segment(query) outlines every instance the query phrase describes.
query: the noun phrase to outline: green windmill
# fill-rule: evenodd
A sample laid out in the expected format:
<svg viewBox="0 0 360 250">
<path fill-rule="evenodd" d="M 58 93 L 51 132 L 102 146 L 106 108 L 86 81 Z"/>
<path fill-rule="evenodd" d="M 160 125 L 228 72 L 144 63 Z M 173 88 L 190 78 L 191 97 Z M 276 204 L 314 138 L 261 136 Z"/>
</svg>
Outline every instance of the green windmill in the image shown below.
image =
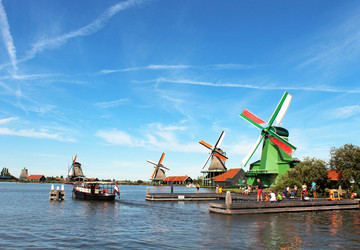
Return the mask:
<svg viewBox="0 0 360 250">
<path fill-rule="evenodd" d="M 289 132 L 285 129 L 278 126 L 283 118 L 291 102 L 292 96 L 286 92 L 285 92 L 283 96 L 268 123 L 267 123 L 244 108 L 244 110 L 240 116 L 262 131 L 261 132 L 260 136 L 254 147 L 242 161 L 243 168 L 247 165 L 263 140 L 264 140 L 262 148 L 261 159 L 250 164 L 249 171 L 245 174 L 247 177 L 247 183 L 251 185 L 256 185 L 256 181 L 258 178 L 263 181 L 265 186 L 270 186 L 276 183 L 277 178 L 286 172 L 288 169 L 293 167 L 300 162 L 299 160 L 291 157 L 292 153 L 297 149 L 288 140 Z"/>
</svg>

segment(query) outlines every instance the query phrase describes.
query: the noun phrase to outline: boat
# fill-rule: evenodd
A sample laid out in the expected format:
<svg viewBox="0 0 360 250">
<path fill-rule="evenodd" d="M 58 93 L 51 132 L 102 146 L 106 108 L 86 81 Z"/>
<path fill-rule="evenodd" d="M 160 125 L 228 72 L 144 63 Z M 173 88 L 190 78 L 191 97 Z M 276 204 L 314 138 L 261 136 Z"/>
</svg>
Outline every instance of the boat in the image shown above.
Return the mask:
<svg viewBox="0 0 360 250">
<path fill-rule="evenodd" d="M 120 192 L 118 187 L 116 183 L 114 182 L 105 182 L 93 181 L 91 182 L 83 182 L 79 185 L 75 186 L 73 189 L 73 197 L 76 199 L 88 200 L 101 201 L 114 201 L 115 199 L 115 193 L 116 193 L 120 196 Z"/>
<path fill-rule="evenodd" d="M 189 188 L 194 188 L 197 186 L 195 184 L 191 183 L 189 184 L 187 184 L 186 187 Z"/>
</svg>

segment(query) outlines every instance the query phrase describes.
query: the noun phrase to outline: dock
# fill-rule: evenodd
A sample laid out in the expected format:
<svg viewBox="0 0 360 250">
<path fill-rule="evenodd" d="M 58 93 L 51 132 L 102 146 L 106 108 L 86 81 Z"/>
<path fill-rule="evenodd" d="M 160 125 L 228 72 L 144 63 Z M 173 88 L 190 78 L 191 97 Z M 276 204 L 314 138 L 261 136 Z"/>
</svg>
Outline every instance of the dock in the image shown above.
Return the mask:
<svg viewBox="0 0 360 250">
<path fill-rule="evenodd" d="M 150 194 L 146 194 L 145 199 L 148 201 L 212 201 L 216 200 L 225 199 L 225 194 L 207 193 L 198 193 L 200 194 L 192 193 L 148 193 Z"/>
<path fill-rule="evenodd" d="M 306 201 L 298 200 L 284 200 L 280 202 L 264 202 L 248 201 L 232 202 L 228 202 L 228 204 L 222 202 L 214 203 L 209 203 L 209 211 L 211 212 L 229 215 L 244 214 L 276 213 L 285 212 L 298 212 L 319 211 L 336 210 L 355 209 L 359 209 L 359 200 L 347 199 L 339 200 L 335 201 L 331 201 L 324 199 L 315 199 Z"/>
</svg>

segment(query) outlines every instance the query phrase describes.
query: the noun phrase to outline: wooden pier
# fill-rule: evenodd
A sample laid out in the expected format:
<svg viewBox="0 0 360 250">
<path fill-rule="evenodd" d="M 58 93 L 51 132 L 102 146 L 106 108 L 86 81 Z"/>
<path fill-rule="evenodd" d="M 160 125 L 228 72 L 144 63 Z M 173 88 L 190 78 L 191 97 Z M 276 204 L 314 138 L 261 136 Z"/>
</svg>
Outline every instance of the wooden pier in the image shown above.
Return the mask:
<svg viewBox="0 0 360 250">
<path fill-rule="evenodd" d="M 55 200 L 59 201 L 60 199 L 60 201 L 65 200 L 65 196 L 64 185 L 61 186 L 61 190 L 60 190 L 58 185 L 56 190 L 54 190 L 54 185 L 51 185 L 50 196 L 50 200 Z"/>
<path fill-rule="evenodd" d="M 226 193 L 218 194 L 214 192 L 215 193 L 198 193 L 200 194 L 192 193 L 146 193 L 145 199 L 149 201 L 206 201 L 225 200 L 226 196 Z M 246 196 L 243 195 L 238 193 L 239 194 L 232 193 L 232 197 L 230 197 L 234 200 L 256 200 L 256 195 Z"/>
<path fill-rule="evenodd" d="M 242 201 L 238 202 L 212 203 L 209 204 L 209 211 L 211 212 L 230 215 L 241 214 L 251 214 L 268 213 L 291 212 L 323 211 L 330 210 L 359 209 L 359 200 L 346 199 L 335 201 L 331 201 L 324 199 L 315 199 L 307 201 L 295 200 L 285 200 L 278 202 L 270 202 Z"/>
<path fill-rule="evenodd" d="M 200 194 L 192 193 L 148 193 L 150 194 L 146 194 L 145 199 L 149 201 L 212 201 L 221 199 L 225 199 L 225 194 L 207 193 L 198 193 Z"/>
</svg>

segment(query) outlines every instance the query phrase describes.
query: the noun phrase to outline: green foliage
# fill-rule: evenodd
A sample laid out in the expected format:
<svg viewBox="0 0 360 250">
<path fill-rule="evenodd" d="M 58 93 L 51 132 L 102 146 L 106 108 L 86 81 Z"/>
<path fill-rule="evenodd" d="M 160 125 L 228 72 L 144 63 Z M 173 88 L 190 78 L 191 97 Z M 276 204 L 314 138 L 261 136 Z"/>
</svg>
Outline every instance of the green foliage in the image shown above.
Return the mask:
<svg viewBox="0 0 360 250">
<path fill-rule="evenodd" d="M 342 186 L 342 188 L 350 190 L 357 192 L 360 192 L 360 147 L 350 144 L 346 144 L 342 147 L 338 148 L 333 147 L 330 152 L 331 158 L 329 162 L 331 169 L 340 171 L 340 179 L 338 184 Z"/>
<path fill-rule="evenodd" d="M 8 168 L 3 168 L 0 175 L 3 176 L 11 176 L 11 174 L 9 172 Z"/>
<path fill-rule="evenodd" d="M 306 183 L 309 191 L 313 181 L 315 181 L 317 189 L 317 193 L 324 193 L 326 188 L 329 184 L 328 174 L 328 170 L 324 161 L 314 158 L 307 157 L 302 161 L 294 168 L 290 169 L 283 175 L 279 179 L 277 183 L 274 188 L 276 192 L 283 192 L 284 188 L 288 186 L 292 189 L 296 184 L 298 187 L 298 193 L 302 192 L 301 191 L 301 186 Z"/>
</svg>

